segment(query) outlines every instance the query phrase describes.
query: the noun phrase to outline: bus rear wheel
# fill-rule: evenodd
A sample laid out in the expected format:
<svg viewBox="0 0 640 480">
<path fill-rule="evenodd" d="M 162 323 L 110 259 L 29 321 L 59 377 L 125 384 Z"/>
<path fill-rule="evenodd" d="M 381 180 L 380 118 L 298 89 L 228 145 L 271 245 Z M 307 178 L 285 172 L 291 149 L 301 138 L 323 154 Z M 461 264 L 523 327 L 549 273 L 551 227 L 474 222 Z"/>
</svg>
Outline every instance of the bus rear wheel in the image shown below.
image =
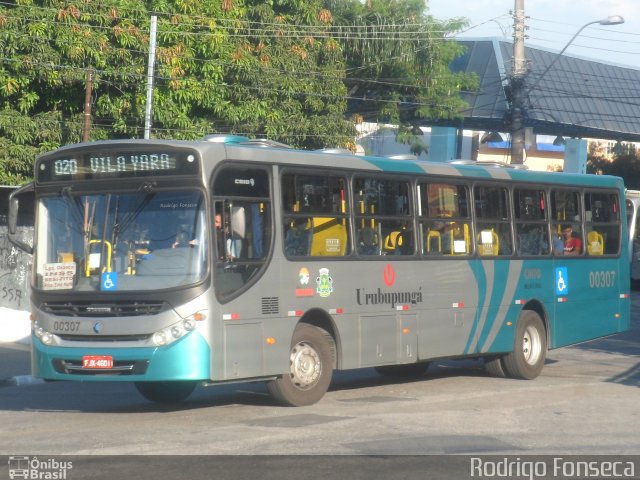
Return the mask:
<svg viewBox="0 0 640 480">
<path fill-rule="evenodd" d="M 486 371 L 492 376 L 498 378 L 506 378 L 507 375 L 504 369 L 503 364 L 504 363 L 503 356 L 494 356 L 492 357 L 486 357 L 484 360 L 484 366 Z"/>
<path fill-rule="evenodd" d="M 503 366 L 508 376 L 512 378 L 521 379 L 535 379 L 541 372 L 545 362 L 547 346 L 547 337 L 543 322 L 539 315 L 536 312 L 527 310 L 522 312 L 518 321 L 514 346 L 513 351 L 503 357 Z"/>
<path fill-rule="evenodd" d="M 176 403 L 186 399 L 194 390 L 198 382 L 194 381 L 160 381 L 158 382 L 135 382 L 135 385 L 140 394 L 148 400 L 159 403 Z"/>
<path fill-rule="evenodd" d="M 301 322 L 296 328 L 293 335 L 289 357 L 289 372 L 267 383 L 267 387 L 272 396 L 282 404 L 292 406 L 302 406 L 314 404 L 324 396 L 330 385 L 334 363 L 335 351 L 333 340 L 329 333 L 318 327 Z"/>
</svg>

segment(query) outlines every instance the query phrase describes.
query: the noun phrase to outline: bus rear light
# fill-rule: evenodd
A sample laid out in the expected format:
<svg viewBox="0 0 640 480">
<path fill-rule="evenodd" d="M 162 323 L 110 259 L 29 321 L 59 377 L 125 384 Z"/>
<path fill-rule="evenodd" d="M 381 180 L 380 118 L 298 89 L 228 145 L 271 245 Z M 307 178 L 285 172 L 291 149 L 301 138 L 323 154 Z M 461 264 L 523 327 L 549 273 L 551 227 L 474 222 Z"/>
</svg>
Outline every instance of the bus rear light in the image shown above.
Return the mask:
<svg viewBox="0 0 640 480">
<path fill-rule="evenodd" d="M 409 310 L 409 306 L 407 305 L 398 305 L 397 307 L 396 305 L 396 310 L 399 311 L 405 311 Z"/>
<path fill-rule="evenodd" d="M 269 345 L 274 345 L 276 343 L 276 339 L 272 337 L 267 337 L 266 339 L 266 343 Z"/>
<path fill-rule="evenodd" d="M 516 305 L 523 305 L 525 304 L 525 300 L 521 299 L 516 299 L 515 302 Z"/>
<path fill-rule="evenodd" d="M 337 308 L 335 309 L 331 309 L 330 308 L 329 313 L 333 315 L 339 314 L 343 314 L 343 309 L 341 308 Z"/>
<path fill-rule="evenodd" d="M 291 317 L 298 317 L 303 315 L 304 311 L 300 310 L 290 310 L 292 311 L 288 311 L 288 316 Z"/>
<path fill-rule="evenodd" d="M 620 298 L 622 299 L 626 299 L 630 298 L 630 295 L 628 294 L 620 294 Z"/>
<path fill-rule="evenodd" d="M 452 304 L 452 308 L 464 308 L 464 303 L 462 302 L 456 302 Z"/>
<path fill-rule="evenodd" d="M 238 320 L 240 317 L 240 315 L 236 313 L 226 313 L 228 314 L 223 314 L 223 320 Z"/>
<path fill-rule="evenodd" d="M 403 334 L 407 334 L 410 333 L 410 329 L 408 328 L 403 328 L 402 331 Z"/>
</svg>

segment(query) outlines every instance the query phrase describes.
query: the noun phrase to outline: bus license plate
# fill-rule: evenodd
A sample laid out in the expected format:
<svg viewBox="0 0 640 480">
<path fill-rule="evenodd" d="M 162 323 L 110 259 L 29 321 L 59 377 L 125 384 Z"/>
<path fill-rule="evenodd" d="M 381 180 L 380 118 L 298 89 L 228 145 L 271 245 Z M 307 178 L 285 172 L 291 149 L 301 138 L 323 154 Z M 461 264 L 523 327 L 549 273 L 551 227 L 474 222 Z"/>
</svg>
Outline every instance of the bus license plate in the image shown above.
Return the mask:
<svg viewBox="0 0 640 480">
<path fill-rule="evenodd" d="M 89 356 L 83 356 L 82 360 L 83 364 L 83 368 L 88 369 L 108 369 L 113 368 L 113 356 L 97 356 L 91 355 Z"/>
</svg>

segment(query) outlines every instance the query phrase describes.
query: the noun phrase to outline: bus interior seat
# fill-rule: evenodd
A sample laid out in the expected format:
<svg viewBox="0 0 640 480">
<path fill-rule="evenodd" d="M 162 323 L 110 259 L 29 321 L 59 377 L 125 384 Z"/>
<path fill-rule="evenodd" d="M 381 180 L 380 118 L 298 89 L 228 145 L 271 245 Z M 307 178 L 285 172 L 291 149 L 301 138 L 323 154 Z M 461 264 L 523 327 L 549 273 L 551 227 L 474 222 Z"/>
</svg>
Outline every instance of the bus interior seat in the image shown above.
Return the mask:
<svg viewBox="0 0 640 480">
<path fill-rule="evenodd" d="M 429 253 L 442 253 L 442 238 L 440 232 L 434 230 L 430 230 L 427 235 L 426 244 L 426 251 Z"/>
<path fill-rule="evenodd" d="M 346 225 L 343 220 L 332 217 L 314 217 L 312 220 L 312 235 L 310 255 L 315 256 L 345 256 L 347 249 L 348 237 Z"/>
<path fill-rule="evenodd" d="M 394 253 L 397 255 L 409 255 L 413 254 L 413 239 L 411 230 L 403 229 L 398 234 L 396 237 L 396 248 Z"/>
<path fill-rule="evenodd" d="M 395 252 L 396 248 L 400 246 L 399 242 L 403 241 L 401 237 L 400 238 L 401 231 L 392 231 L 385 237 L 384 244 L 384 250 L 387 252 Z"/>
<path fill-rule="evenodd" d="M 587 233 L 587 250 L 589 255 L 603 255 L 604 251 L 603 252 L 604 242 L 603 235 L 598 232 L 594 230 Z"/>
<path fill-rule="evenodd" d="M 450 230 L 450 254 L 455 255 L 468 255 L 470 252 L 471 237 L 469 231 L 469 223 L 464 223 L 456 222 Z"/>
<path fill-rule="evenodd" d="M 499 239 L 497 233 L 492 229 L 490 230 L 483 230 L 479 233 L 477 237 L 478 243 L 478 251 L 479 255 L 484 256 L 497 256 L 499 253 Z"/>
</svg>

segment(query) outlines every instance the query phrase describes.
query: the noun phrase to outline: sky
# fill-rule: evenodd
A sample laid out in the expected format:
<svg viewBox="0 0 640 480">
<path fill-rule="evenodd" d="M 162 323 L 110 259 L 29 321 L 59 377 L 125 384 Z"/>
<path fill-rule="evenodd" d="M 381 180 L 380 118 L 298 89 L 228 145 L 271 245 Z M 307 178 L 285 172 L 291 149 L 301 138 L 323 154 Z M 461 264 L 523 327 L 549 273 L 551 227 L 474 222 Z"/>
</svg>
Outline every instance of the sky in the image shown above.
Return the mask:
<svg viewBox="0 0 640 480">
<path fill-rule="evenodd" d="M 591 25 L 585 28 L 569 46 L 564 54 L 620 65 L 640 70 L 640 0 L 524 0 L 524 15 L 530 17 L 524 22 L 528 27 L 525 46 L 542 48 L 559 53 L 584 24 L 614 15 L 621 15 L 625 20 L 624 24 L 611 26 Z M 455 37 L 461 38 L 480 38 L 495 37 L 501 39 L 513 40 L 513 19 L 510 13 L 515 7 L 515 0 L 427 0 L 429 14 L 440 20 L 458 17 L 466 17 L 471 25 Z"/>
</svg>

